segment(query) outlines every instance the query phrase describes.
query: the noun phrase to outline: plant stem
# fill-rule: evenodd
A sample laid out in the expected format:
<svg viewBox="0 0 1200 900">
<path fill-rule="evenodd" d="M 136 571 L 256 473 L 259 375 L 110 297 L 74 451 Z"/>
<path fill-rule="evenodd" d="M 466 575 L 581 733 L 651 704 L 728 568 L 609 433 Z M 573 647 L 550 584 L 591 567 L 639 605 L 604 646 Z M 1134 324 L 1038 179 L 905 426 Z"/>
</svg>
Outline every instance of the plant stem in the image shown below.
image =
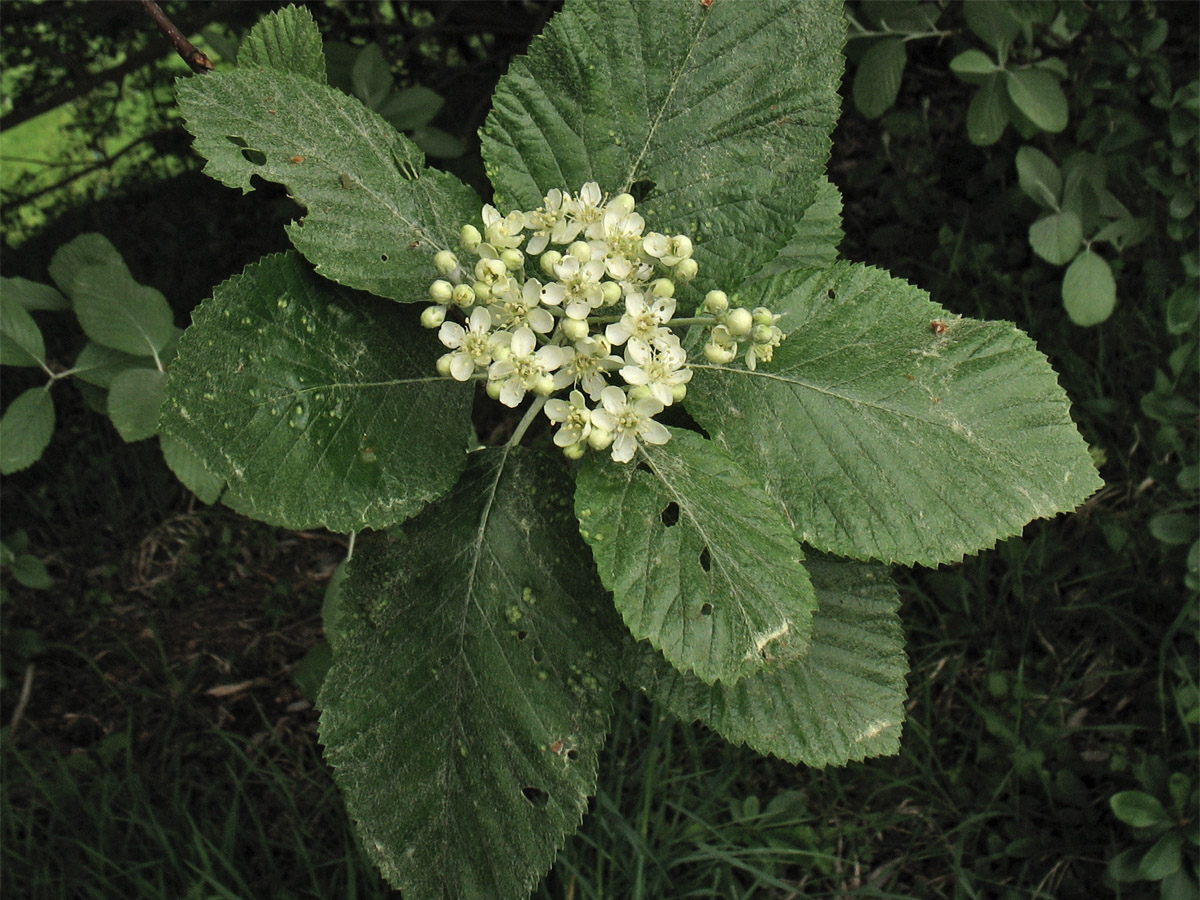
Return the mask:
<svg viewBox="0 0 1200 900">
<path fill-rule="evenodd" d="M 518 444 L 532 423 L 547 401 L 547 397 L 538 396 L 532 404 L 516 427 L 512 435 L 506 443 L 506 447 L 512 447 Z"/>
</svg>

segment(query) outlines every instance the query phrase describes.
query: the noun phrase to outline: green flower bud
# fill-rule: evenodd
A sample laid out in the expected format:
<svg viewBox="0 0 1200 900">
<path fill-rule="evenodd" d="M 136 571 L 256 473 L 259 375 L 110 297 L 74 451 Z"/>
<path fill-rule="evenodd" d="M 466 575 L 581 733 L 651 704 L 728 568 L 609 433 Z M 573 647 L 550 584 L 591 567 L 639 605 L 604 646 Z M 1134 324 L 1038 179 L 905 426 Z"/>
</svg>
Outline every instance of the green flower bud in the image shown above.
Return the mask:
<svg viewBox="0 0 1200 900">
<path fill-rule="evenodd" d="M 633 403 L 639 400 L 649 398 L 653 396 L 651 391 L 648 385 L 633 385 L 628 392 L 629 403 Z"/>
<path fill-rule="evenodd" d="M 733 337 L 738 338 L 748 336 L 753 326 L 753 317 L 751 311 L 742 307 L 728 311 L 724 319 L 724 324 Z"/>
<path fill-rule="evenodd" d="M 435 281 L 430 285 L 429 292 L 430 297 L 435 303 L 442 304 L 448 303 L 451 299 L 454 287 L 451 283 L 445 280 L 440 279 Z"/>
<path fill-rule="evenodd" d="M 549 276 L 555 277 L 554 266 L 558 264 L 562 259 L 562 254 L 556 250 L 547 250 L 540 256 L 540 265 L 544 273 Z"/>
<path fill-rule="evenodd" d="M 591 261 L 591 250 L 586 241 L 576 241 L 568 246 L 567 251 L 568 254 L 575 257 L 581 264 Z"/>
<path fill-rule="evenodd" d="M 524 254 L 519 250 L 510 248 L 500 252 L 500 260 L 504 265 L 508 271 L 513 272 L 519 271 L 523 266 L 524 262 Z"/>
<path fill-rule="evenodd" d="M 476 281 L 471 287 L 472 292 L 477 301 L 481 303 L 486 303 L 492 299 L 492 293 L 490 285 L 482 281 Z"/>
<path fill-rule="evenodd" d="M 467 252 L 473 253 L 477 251 L 482 241 L 482 236 L 478 229 L 473 226 L 468 224 L 463 226 L 460 232 L 460 243 Z"/>
<path fill-rule="evenodd" d="M 434 265 L 438 272 L 443 275 L 448 275 L 458 267 L 458 260 L 454 253 L 448 250 L 443 250 L 436 253 L 434 257 Z"/>
<path fill-rule="evenodd" d="M 665 298 L 674 296 L 675 290 L 675 285 L 670 279 L 664 278 L 659 278 L 650 283 L 650 291 L 651 295 L 657 298 Z"/>
<path fill-rule="evenodd" d="M 501 386 L 499 382 L 489 380 L 485 386 L 485 391 L 490 398 L 494 400 L 498 400 L 500 395 Z"/>
<path fill-rule="evenodd" d="M 727 295 L 724 291 L 714 290 L 707 293 L 704 300 L 704 308 L 707 313 L 714 315 L 719 316 L 725 313 L 729 306 L 729 299 Z"/>
<path fill-rule="evenodd" d="M 732 362 L 736 357 L 736 347 L 727 345 L 718 344 L 711 341 L 705 344 L 704 353 L 707 360 L 711 363 L 717 365 L 724 365 Z"/>
<path fill-rule="evenodd" d="M 569 445 L 563 448 L 563 453 L 568 459 L 575 460 L 579 460 L 584 454 L 586 448 L 583 442 L 579 442 Z"/>
<path fill-rule="evenodd" d="M 450 377 L 451 373 L 451 363 L 452 353 L 448 353 L 439 357 L 436 362 L 436 369 L 439 375 L 446 377 Z"/>
<path fill-rule="evenodd" d="M 699 267 L 695 260 L 690 258 L 680 259 L 678 264 L 674 267 L 674 275 L 676 280 L 685 283 L 689 283 L 696 277 Z"/>
<path fill-rule="evenodd" d="M 590 328 L 585 320 L 565 318 L 560 321 L 559 328 L 567 339 L 572 342 L 581 340 L 588 335 Z"/>
<path fill-rule="evenodd" d="M 497 361 L 508 360 L 511 356 L 511 347 L 506 343 L 497 343 L 492 349 L 492 356 L 493 360 Z"/>
<path fill-rule="evenodd" d="M 603 301 L 605 306 L 610 306 L 614 305 L 622 299 L 622 291 L 621 286 L 616 282 L 606 281 L 601 284 L 601 288 L 603 295 Z"/>
<path fill-rule="evenodd" d="M 538 379 L 533 389 L 538 395 L 547 397 L 553 394 L 555 390 L 554 379 L 552 375 L 545 374 Z"/>
<path fill-rule="evenodd" d="M 764 325 L 769 326 L 774 325 L 780 316 L 773 314 L 771 310 L 765 307 L 757 307 L 752 312 L 753 320 L 755 325 Z"/>
<path fill-rule="evenodd" d="M 759 344 L 768 344 L 773 342 L 774 338 L 773 326 L 761 324 L 755 324 L 752 329 L 750 335 L 752 342 Z"/>
<path fill-rule="evenodd" d="M 688 385 L 681 383 L 679 384 L 672 385 L 671 389 L 673 401 L 675 403 L 680 403 L 685 399 Z"/>
<path fill-rule="evenodd" d="M 478 298 L 476 292 L 470 285 L 462 284 L 454 286 L 452 295 L 452 299 L 455 304 L 461 307 L 465 307 L 473 305 Z"/>
<path fill-rule="evenodd" d="M 593 426 L 588 435 L 587 442 L 590 447 L 595 450 L 600 451 L 607 449 L 613 442 L 614 436 L 612 432 Z"/>
<path fill-rule="evenodd" d="M 446 310 L 445 306 L 438 305 L 427 307 L 422 313 L 420 319 L 421 325 L 426 328 L 438 328 L 445 321 Z"/>
</svg>

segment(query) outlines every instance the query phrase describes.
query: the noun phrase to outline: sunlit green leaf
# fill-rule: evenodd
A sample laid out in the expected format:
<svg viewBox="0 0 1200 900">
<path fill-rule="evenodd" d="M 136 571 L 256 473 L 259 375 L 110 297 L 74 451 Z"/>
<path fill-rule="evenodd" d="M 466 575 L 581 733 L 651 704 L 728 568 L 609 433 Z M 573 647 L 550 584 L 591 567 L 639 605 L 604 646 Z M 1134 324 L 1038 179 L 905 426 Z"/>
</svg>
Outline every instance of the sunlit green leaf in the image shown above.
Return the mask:
<svg viewBox="0 0 1200 900">
<path fill-rule="evenodd" d="M 1116 284 L 1109 265 L 1103 258 L 1087 249 L 1078 255 L 1065 272 L 1062 284 L 1062 295 L 1066 311 L 1074 323 L 1081 326 L 1096 325 L 1108 319 L 1116 305 Z"/>
<path fill-rule="evenodd" d="M 1057 79 L 1050 73 L 1040 69 L 1027 68 L 1008 71 L 1006 82 L 1007 92 L 1015 107 L 1035 125 L 1045 131 L 1053 133 L 1061 132 L 1066 127 L 1068 120 L 1068 107 L 1066 97 Z"/>
<path fill-rule="evenodd" d="M 783 314 L 780 324 L 788 334 L 772 360 L 755 371 L 697 364 L 685 403 L 701 426 L 782 501 L 800 539 L 818 548 L 843 555 L 926 565 L 955 560 L 1019 532 L 1030 519 L 1071 510 L 1101 485 L 1085 444 L 1071 420 L 1068 401 L 1045 357 L 1012 324 L 956 318 L 929 300 L 924 292 L 875 269 L 843 263 L 823 271 L 784 274 L 754 285 L 742 298 L 747 305 L 763 305 Z"/>
<path fill-rule="evenodd" d="M 1046 261 L 1056 265 L 1063 265 L 1075 258 L 1083 243 L 1083 232 L 1082 225 L 1077 215 L 1072 211 L 1068 210 L 1044 216 L 1033 223 L 1028 232 L 1030 245 L 1036 254 Z"/>
<path fill-rule="evenodd" d="M 289 6 L 264 15 L 248 33 L 238 49 L 237 62 L 240 67 L 258 67 L 293 72 L 321 83 L 326 81 L 325 62 L 320 34 L 309 10 L 303 7 Z"/>
</svg>

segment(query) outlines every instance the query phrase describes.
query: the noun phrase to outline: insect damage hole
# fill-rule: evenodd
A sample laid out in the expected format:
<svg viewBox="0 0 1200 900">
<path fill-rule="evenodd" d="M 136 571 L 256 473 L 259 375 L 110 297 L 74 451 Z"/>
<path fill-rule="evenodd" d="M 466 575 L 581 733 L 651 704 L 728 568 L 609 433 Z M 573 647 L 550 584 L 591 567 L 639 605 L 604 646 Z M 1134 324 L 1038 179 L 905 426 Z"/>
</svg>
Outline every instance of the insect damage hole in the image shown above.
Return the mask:
<svg viewBox="0 0 1200 900">
<path fill-rule="evenodd" d="M 711 557 L 709 549 L 706 545 L 702 550 L 699 556 L 699 562 L 701 567 L 706 573 L 710 571 L 711 567 Z"/>
<path fill-rule="evenodd" d="M 713 604 L 706 602 L 700 608 L 700 615 L 706 617 L 711 616 L 714 610 Z"/>
<path fill-rule="evenodd" d="M 670 502 L 661 512 L 660 518 L 663 524 L 668 527 L 674 526 L 679 521 L 679 508 L 678 504 L 674 502 Z"/>
<path fill-rule="evenodd" d="M 539 788 L 528 786 L 521 789 L 521 793 L 532 806 L 539 809 L 543 808 L 548 804 L 549 796 L 548 792 Z"/>
</svg>

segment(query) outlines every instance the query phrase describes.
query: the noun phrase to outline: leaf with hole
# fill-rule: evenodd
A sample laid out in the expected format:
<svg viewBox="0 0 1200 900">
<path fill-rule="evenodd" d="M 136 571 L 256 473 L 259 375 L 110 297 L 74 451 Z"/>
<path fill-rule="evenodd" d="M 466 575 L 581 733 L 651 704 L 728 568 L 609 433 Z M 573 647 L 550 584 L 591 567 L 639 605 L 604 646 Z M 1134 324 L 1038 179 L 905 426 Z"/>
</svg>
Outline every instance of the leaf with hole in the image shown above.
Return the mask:
<svg viewBox="0 0 1200 900">
<path fill-rule="evenodd" d="M 814 599 L 800 547 L 778 505 L 722 450 L 693 432 L 671 429 L 671 440 L 661 446 L 642 446 L 634 464 L 618 465 L 605 458 L 590 459 L 579 472 L 575 502 L 581 533 L 591 546 L 601 578 L 634 637 L 647 640 L 679 669 L 693 672 L 704 682 L 734 682 L 773 662 L 797 658 L 808 648 Z"/>
<path fill-rule="evenodd" d="M 322 743 L 369 855 L 406 897 L 523 900 L 550 865 L 558 847 L 579 824 L 596 781 L 597 758 L 606 736 L 621 628 L 606 599 L 570 514 L 570 482 L 556 462 L 526 450 L 505 448 L 475 452 L 458 486 L 422 515 L 405 524 L 398 541 L 379 533 L 359 542 L 339 591 L 339 639 L 320 695 Z"/>
<path fill-rule="evenodd" d="M 904 638 L 897 613 L 899 595 L 883 567 L 843 561 L 809 559 L 807 563 L 817 600 L 811 648 L 805 656 L 775 664 L 732 685 L 721 683 L 706 685 L 693 675 L 679 672 L 644 642 L 633 651 L 630 680 L 684 721 L 698 720 L 735 743 L 745 743 L 759 753 L 771 754 L 790 762 L 815 766 L 842 765 L 850 761 L 898 752 L 905 710 L 907 662 L 903 648 Z"/>
</svg>

